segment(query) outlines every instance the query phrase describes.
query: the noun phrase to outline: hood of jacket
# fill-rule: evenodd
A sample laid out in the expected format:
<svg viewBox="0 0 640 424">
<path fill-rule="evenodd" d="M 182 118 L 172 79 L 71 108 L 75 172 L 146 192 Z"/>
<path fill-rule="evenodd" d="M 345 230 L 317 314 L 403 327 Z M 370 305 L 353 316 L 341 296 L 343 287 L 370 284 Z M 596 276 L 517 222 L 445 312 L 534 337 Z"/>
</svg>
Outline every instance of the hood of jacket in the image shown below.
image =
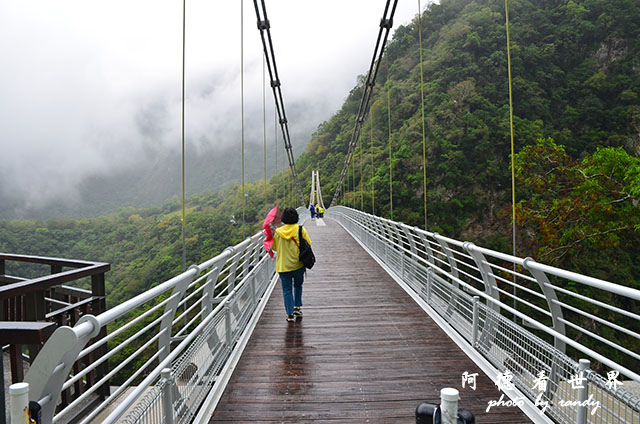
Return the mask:
<svg viewBox="0 0 640 424">
<path fill-rule="evenodd" d="M 276 233 L 279 234 L 282 238 L 287 239 L 287 240 L 292 238 L 296 235 L 298 234 L 298 225 L 296 224 L 286 224 L 281 227 L 277 228 Z"/>
</svg>

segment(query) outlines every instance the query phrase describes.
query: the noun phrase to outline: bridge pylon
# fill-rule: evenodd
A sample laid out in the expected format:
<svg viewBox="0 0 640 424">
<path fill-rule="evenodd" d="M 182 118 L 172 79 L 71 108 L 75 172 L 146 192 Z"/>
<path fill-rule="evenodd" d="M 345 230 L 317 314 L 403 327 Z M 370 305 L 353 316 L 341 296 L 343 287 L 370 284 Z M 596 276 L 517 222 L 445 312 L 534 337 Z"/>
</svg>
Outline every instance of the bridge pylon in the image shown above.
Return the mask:
<svg viewBox="0 0 640 424">
<path fill-rule="evenodd" d="M 319 172 L 312 169 L 312 177 L 311 190 L 309 200 L 308 209 L 312 205 L 318 205 L 324 209 L 325 207 L 323 203 L 320 185 L 319 178 Z"/>
</svg>

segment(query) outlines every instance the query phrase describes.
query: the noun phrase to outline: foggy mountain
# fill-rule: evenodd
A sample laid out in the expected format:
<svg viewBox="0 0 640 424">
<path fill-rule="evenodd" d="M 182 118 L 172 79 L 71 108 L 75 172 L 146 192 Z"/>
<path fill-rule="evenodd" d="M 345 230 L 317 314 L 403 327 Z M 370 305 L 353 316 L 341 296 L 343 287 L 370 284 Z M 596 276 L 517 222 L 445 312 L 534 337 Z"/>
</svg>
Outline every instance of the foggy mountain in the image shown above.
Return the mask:
<svg viewBox="0 0 640 424">
<path fill-rule="evenodd" d="M 7 178 L 0 178 L 0 219 L 86 218 L 100 216 L 129 207 L 139 208 L 159 206 L 171 199 L 181 200 L 181 152 L 179 146 L 175 149 L 165 148 L 147 149 L 143 157 L 136 158 L 127 166 L 110 165 L 108 172 L 98 172 L 86 175 L 71 189 L 62 190 L 60 195 L 51 196 L 41 201 L 33 201 L 27 193 L 14 189 Z M 241 180 L 241 138 L 239 128 L 233 142 L 226 141 L 219 147 L 206 140 L 199 140 L 198 145 L 187 142 L 185 148 L 185 181 L 187 197 L 197 194 L 217 191 L 231 184 L 239 184 Z M 264 161 L 263 127 L 245 129 L 245 179 L 247 183 L 263 179 Z M 293 105 L 289 121 L 294 154 L 299 155 L 305 148 L 317 123 L 303 122 L 302 117 L 308 109 L 303 105 Z M 275 164 L 274 127 L 273 122 L 267 122 L 267 178 L 276 173 Z M 277 171 L 281 172 L 288 167 L 281 131 L 279 126 L 277 132 Z"/>
</svg>

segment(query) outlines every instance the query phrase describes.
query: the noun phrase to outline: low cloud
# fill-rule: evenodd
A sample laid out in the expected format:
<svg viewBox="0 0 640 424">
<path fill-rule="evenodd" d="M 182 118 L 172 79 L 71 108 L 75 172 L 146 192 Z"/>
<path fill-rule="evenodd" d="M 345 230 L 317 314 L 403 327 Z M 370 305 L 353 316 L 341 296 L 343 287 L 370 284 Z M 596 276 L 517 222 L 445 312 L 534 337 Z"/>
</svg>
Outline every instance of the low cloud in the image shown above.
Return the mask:
<svg viewBox="0 0 640 424">
<path fill-rule="evenodd" d="M 161 150 L 180 150 L 181 137 L 182 3 L 168 0 L 141 0 L 133 3 L 122 0 L 92 2 L 69 0 L 63 2 L 10 0 L 0 3 L 0 52 L 4 60 L 0 72 L 0 200 L 30 208 L 63 197 L 75 200 L 82 180 L 91 175 L 104 175 L 135 166 Z M 356 77 L 367 70 L 384 2 L 374 7 L 369 0 L 347 5 L 337 0 L 315 3 L 295 0 L 268 4 L 275 51 L 289 123 L 297 155 L 317 126 L 337 110 L 356 81 Z M 239 5 L 197 0 L 187 3 L 185 135 L 189 149 L 207 149 L 240 143 L 241 129 L 240 14 Z M 262 50 L 252 2 L 245 0 L 244 75 L 245 143 L 263 143 L 263 73 Z M 267 135 L 274 134 L 274 115 L 271 88 L 266 82 Z M 396 22 L 408 22 L 416 12 L 399 8 Z"/>
</svg>

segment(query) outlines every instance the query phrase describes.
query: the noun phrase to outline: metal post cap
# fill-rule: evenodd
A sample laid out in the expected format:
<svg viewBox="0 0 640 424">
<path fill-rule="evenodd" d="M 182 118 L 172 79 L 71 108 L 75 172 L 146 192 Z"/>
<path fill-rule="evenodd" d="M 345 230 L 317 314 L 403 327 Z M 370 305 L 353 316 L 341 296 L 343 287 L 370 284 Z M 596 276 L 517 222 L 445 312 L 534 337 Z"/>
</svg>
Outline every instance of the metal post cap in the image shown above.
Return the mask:
<svg viewBox="0 0 640 424">
<path fill-rule="evenodd" d="M 442 400 L 447 401 L 458 401 L 459 399 L 459 392 L 457 389 L 453 388 L 442 388 L 440 392 L 441 398 Z"/>
<path fill-rule="evenodd" d="M 29 390 L 29 383 L 23 382 L 18 382 L 20 383 L 15 383 L 11 385 L 10 384 L 9 390 L 11 395 L 18 396 L 16 395 L 21 395 L 28 392 Z"/>
</svg>

